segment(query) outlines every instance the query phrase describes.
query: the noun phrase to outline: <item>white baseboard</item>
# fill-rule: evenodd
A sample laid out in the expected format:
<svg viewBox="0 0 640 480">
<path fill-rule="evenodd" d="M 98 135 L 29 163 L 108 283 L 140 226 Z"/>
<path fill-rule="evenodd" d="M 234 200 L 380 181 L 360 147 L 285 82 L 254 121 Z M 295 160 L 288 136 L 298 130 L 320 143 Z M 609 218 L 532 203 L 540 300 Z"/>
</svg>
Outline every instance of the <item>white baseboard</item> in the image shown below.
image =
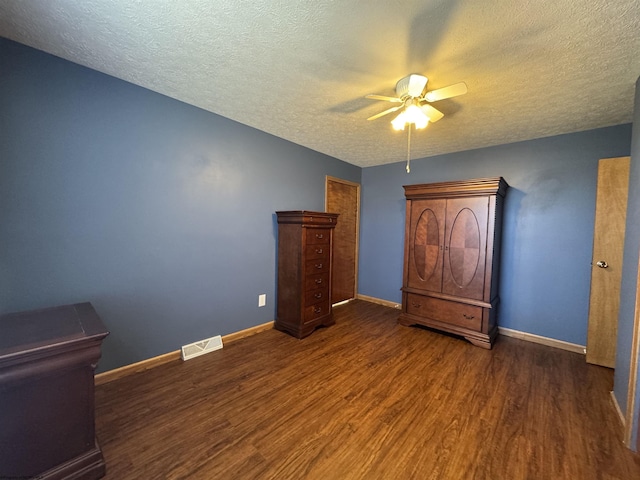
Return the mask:
<svg viewBox="0 0 640 480">
<path fill-rule="evenodd" d="M 401 309 L 401 304 L 394 302 L 360 294 L 356 294 L 356 299 L 358 299 L 385 306 L 397 309 Z"/>
<path fill-rule="evenodd" d="M 585 355 L 586 347 L 581 345 L 528 333 L 502 327 L 498 327 L 499 333 L 504 336 L 511 337 L 560 349 Z M 401 304 L 378 298 L 360 294 L 356 294 L 356 298 L 362 300 L 401 310 Z"/>
<path fill-rule="evenodd" d="M 620 420 L 622 426 L 624 427 L 626 422 L 626 420 L 619 405 L 616 397 L 614 393 L 614 391 L 610 391 L 611 398 L 612 402 Z"/>
<path fill-rule="evenodd" d="M 95 386 L 100 385 L 137 373 L 171 362 L 177 361 L 181 359 L 181 350 L 177 350 L 165 354 L 140 361 L 135 363 L 97 374 L 94 376 Z M 226 344 L 255 334 L 263 331 L 272 329 L 275 321 L 271 321 L 265 323 L 223 336 L 222 341 Z"/>
<path fill-rule="evenodd" d="M 548 346 L 565 350 L 585 355 L 586 346 L 537 335 L 502 327 L 498 327 L 499 333 L 502 335 Z"/>
</svg>

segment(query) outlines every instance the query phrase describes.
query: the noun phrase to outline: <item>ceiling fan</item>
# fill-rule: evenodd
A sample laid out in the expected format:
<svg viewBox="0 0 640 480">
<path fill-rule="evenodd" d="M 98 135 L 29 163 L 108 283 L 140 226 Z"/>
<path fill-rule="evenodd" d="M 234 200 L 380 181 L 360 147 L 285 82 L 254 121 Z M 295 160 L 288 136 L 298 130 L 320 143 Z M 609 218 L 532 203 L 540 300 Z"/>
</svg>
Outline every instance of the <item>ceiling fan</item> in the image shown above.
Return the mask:
<svg viewBox="0 0 640 480">
<path fill-rule="evenodd" d="M 417 74 L 411 74 L 397 81 L 395 89 L 397 97 L 392 97 L 372 94 L 365 97 L 369 99 L 386 101 L 400 104 L 367 118 L 367 120 L 374 120 L 388 114 L 404 109 L 391 123 L 396 130 L 404 130 L 405 124 L 415 124 L 416 128 L 424 128 L 428 122 L 435 122 L 441 119 L 444 114 L 429 104 L 433 102 L 462 95 L 467 93 L 467 85 L 462 82 L 438 89 L 424 92 L 428 81 L 427 77 Z"/>
</svg>

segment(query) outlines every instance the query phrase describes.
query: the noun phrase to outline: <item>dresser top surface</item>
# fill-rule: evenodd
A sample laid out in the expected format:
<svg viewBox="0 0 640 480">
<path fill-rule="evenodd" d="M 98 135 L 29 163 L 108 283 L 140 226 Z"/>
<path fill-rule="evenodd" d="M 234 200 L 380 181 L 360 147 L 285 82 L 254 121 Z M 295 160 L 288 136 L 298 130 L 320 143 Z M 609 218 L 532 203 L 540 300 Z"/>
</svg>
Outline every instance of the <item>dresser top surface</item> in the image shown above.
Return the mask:
<svg viewBox="0 0 640 480">
<path fill-rule="evenodd" d="M 294 211 L 277 211 L 276 213 L 279 224 L 287 223 L 308 224 L 322 224 L 335 225 L 339 214 L 337 213 L 298 210 Z"/>
<path fill-rule="evenodd" d="M 96 338 L 103 338 L 109 333 L 89 302 L 30 311 L 0 315 L 0 360 L 6 359 L 28 354 L 35 351 L 44 351 L 68 344 L 81 342 Z"/>
</svg>

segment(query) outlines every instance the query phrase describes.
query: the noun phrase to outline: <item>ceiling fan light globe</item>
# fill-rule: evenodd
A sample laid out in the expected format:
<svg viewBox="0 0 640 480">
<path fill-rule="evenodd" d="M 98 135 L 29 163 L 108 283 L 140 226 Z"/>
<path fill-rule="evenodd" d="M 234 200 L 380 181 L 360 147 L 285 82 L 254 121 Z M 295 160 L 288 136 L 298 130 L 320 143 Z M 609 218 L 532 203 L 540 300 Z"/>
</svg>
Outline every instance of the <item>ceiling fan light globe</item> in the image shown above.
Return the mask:
<svg viewBox="0 0 640 480">
<path fill-rule="evenodd" d="M 415 122 L 416 129 L 421 129 L 425 128 L 428 124 L 429 123 L 429 119 L 425 117 L 424 119 Z"/>
<path fill-rule="evenodd" d="M 402 112 L 392 120 L 391 123 L 395 131 L 396 130 L 404 130 L 406 122 L 406 117 L 405 112 Z"/>
<path fill-rule="evenodd" d="M 417 129 L 425 128 L 429 120 L 429 119 L 426 115 L 421 108 L 415 105 L 411 105 L 406 108 L 405 112 L 405 120 L 407 123 L 411 123 L 415 124 Z"/>
</svg>

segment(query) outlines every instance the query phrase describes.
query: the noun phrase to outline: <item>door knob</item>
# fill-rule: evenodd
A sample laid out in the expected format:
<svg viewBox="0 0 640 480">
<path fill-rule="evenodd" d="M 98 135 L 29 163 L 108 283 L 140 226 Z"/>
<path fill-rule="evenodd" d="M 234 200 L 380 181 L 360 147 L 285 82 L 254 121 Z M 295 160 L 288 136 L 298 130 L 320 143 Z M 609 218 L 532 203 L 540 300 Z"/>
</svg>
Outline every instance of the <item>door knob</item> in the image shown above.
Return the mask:
<svg viewBox="0 0 640 480">
<path fill-rule="evenodd" d="M 607 268 L 608 266 L 607 262 L 605 261 L 599 261 L 595 264 L 599 267 L 602 268 Z"/>
</svg>

